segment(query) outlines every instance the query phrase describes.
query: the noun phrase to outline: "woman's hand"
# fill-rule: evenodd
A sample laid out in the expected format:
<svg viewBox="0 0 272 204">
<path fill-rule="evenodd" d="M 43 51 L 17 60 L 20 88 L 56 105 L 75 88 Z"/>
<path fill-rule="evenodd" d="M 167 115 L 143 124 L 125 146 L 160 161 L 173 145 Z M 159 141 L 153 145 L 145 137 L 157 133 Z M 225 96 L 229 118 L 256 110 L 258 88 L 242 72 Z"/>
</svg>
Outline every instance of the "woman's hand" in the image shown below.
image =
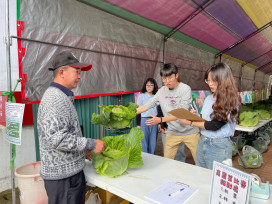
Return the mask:
<svg viewBox="0 0 272 204">
<path fill-rule="evenodd" d="M 190 112 L 196 115 L 198 115 L 198 114 L 197 110 L 191 109 Z"/>
<path fill-rule="evenodd" d="M 184 119 L 177 119 L 179 120 L 181 124 L 188 125 L 192 124 L 191 123 L 191 121 Z"/>
<path fill-rule="evenodd" d="M 137 128 L 141 129 L 141 126 L 137 126 Z"/>
</svg>

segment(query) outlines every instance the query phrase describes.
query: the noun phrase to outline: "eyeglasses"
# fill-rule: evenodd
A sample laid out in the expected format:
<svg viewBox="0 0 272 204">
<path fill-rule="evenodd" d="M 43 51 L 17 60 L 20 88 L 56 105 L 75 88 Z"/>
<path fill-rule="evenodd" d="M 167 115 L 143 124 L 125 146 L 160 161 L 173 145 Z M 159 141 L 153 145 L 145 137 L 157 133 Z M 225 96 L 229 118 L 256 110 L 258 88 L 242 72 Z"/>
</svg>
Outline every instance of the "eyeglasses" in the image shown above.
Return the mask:
<svg viewBox="0 0 272 204">
<path fill-rule="evenodd" d="M 215 82 L 210 80 L 206 80 L 205 78 L 205 83 L 209 85 L 213 85 Z"/>
<path fill-rule="evenodd" d="M 154 84 L 150 85 L 146 85 L 146 87 L 154 87 Z"/>
<path fill-rule="evenodd" d="M 170 75 L 172 76 L 162 77 L 162 81 L 172 81 L 176 78 L 175 75 Z"/>
</svg>

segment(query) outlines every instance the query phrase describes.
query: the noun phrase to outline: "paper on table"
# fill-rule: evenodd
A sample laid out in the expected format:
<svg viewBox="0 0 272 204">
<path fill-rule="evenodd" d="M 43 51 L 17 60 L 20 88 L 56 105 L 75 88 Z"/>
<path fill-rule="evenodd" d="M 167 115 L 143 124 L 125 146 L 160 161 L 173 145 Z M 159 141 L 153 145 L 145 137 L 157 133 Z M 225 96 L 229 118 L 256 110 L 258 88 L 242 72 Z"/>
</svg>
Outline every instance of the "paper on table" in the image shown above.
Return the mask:
<svg viewBox="0 0 272 204">
<path fill-rule="evenodd" d="M 169 112 L 168 113 L 178 118 L 182 119 L 186 119 L 192 121 L 196 121 L 201 122 L 199 121 L 204 121 L 206 120 L 198 116 L 183 108 L 179 108 L 181 109 L 176 109 Z"/>
<path fill-rule="evenodd" d="M 149 194 L 145 196 L 145 197 L 150 199 L 158 203 L 165 204 L 181 204 L 188 200 L 197 190 L 197 189 L 186 186 L 176 182 L 171 181 L 167 181 L 167 182 L 163 184 Z M 180 189 L 184 189 L 183 190 L 177 193 L 173 193 L 179 191 Z M 169 196 L 169 194 L 173 194 L 173 196 Z"/>
</svg>

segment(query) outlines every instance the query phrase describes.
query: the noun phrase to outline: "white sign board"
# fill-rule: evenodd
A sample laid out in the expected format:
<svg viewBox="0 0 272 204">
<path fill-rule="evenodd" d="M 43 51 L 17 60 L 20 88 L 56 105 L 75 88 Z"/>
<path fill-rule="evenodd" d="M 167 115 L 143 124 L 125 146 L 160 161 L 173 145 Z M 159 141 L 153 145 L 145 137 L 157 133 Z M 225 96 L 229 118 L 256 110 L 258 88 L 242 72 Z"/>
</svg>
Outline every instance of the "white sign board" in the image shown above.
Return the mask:
<svg viewBox="0 0 272 204">
<path fill-rule="evenodd" d="M 6 128 L 7 126 L 6 133 L 6 138 L 8 142 L 13 144 L 20 145 L 21 145 L 21 136 L 22 126 L 23 116 L 24 112 L 25 104 L 7 102 L 6 105 Z"/>
<path fill-rule="evenodd" d="M 247 204 L 249 201 L 249 197 L 251 185 L 251 175 L 248 174 L 239 170 L 223 164 L 215 161 L 214 160 L 213 169 L 212 186 L 210 198 L 210 204 Z"/>
</svg>

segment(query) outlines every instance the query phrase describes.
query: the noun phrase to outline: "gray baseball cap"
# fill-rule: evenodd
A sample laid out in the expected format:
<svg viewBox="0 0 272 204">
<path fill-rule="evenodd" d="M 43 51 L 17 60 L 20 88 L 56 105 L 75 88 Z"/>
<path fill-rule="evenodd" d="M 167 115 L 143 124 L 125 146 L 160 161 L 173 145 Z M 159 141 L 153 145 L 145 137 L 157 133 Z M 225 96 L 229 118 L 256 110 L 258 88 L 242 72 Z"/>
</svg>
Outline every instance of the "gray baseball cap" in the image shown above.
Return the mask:
<svg viewBox="0 0 272 204">
<path fill-rule="evenodd" d="M 69 66 L 74 68 L 78 68 L 82 70 L 83 71 L 87 71 L 91 69 L 92 68 L 92 64 L 88 64 L 80 63 L 78 59 L 74 56 L 72 52 L 66 51 L 65 51 L 56 55 L 53 61 L 52 66 L 53 67 L 47 68 L 51 71 L 53 71 L 58 68 L 64 66 L 68 65 Z"/>
</svg>

